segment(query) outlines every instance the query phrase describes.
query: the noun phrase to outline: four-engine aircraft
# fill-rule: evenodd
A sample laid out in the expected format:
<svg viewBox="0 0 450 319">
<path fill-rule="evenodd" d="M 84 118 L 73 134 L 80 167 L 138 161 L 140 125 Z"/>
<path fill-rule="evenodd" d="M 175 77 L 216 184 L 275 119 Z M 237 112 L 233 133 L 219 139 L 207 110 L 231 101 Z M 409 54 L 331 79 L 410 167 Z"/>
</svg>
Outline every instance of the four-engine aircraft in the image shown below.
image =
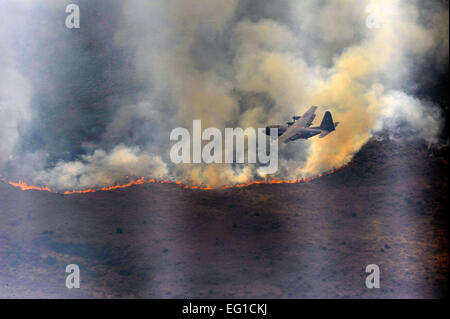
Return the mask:
<svg viewBox="0 0 450 319">
<path fill-rule="evenodd" d="M 318 107 L 316 106 L 312 106 L 301 116 L 292 116 L 293 121 L 287 122 L 287 125 L 275 125 L 267 126 L 265 131 L 266 135 L 270 135 L 270 128 L 278 128 L 278 140 L 285 143 L 299 139 L 307 139 L 318 134 L 321 139 L 333 131 L 334 131 L 340 122 L 333 122 L 331 114 L 329 111 L 325 112 L 325 113 L 320 126 L 311 126 L 315 116 L 315 112 Z"/>
</svg>

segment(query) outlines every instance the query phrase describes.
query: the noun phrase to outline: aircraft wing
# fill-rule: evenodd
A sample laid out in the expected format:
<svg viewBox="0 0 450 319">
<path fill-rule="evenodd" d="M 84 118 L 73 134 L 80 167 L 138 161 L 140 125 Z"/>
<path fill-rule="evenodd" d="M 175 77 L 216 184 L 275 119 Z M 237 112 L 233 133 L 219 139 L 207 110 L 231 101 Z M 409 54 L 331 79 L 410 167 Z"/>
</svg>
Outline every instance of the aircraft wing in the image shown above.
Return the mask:
<svg viewBox="0 0 450 319">
<path fill-rule="evenodd" d="M 315 116 L 315 111 L 316 111 L 318 107 L 316 106 L 311 106 L 302 116 L 301 118 L 288 128 L 284 134 L 280 136 L 279 141 L 282 142 L 287 143 L 291 137 L 295 136 L 300 130 L 305 128 L 309 126 L 314 118 Z"/>
</svg>

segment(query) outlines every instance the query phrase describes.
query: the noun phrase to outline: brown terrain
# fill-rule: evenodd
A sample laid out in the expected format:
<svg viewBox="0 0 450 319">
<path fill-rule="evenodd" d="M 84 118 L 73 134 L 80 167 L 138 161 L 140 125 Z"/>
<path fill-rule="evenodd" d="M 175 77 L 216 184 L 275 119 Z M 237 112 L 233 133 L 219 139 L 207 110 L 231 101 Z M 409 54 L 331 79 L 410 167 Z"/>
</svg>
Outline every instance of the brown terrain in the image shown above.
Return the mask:
<svg viewBox="0 0 450 319">
<path fill-rule="evenodd" d="M 143 184 L 124 189 L 84 194 L 65 195 L 33 190 L 24 191 L 0 182 L 0 298 L 102 298 L 106 297 L 123 298 L 440 298 L 448 296 L 448 163 L 441 153 L 429 150 L 424 144 L 371 140 L 355 157 L 347 167 L 307 183 L 267 185 L 263 184 L 223 190 L 191 190 L 172 184 Z M 65 286 L 65 266 L 71 263 L 79 264 L 81 271 L 81 288 L 68 290 Z M 381 286 L 378 290 L 365 288 L 365 266 L 376 263 L 381 269 Z"/>
</svg>

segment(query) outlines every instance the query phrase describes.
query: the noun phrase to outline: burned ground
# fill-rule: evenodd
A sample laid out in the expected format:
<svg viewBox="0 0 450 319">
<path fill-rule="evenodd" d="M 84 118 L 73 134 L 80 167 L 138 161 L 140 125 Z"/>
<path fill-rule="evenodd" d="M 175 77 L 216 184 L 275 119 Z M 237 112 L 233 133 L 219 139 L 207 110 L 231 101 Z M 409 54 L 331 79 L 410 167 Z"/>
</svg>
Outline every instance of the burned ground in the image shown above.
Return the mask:
<svg viewBox="0 0 450 319">
<path fill-rule="evenodd" d="M 34 190 L 22 191 L 4 183 L 0 183 L 0 297 L 56 297 L 235 298 L 253 297 L 292 298 L 373 298 L 444 297 L 448 295 L 448 233 L 447 229 L 448 163 L 445 153 L 432 151 L 422 144 L 371 140 L 345 168 L 307 183 L 266 185 L 261 184 L 248 187 L 206 191 L 185 189 L 174 184 L 144 184 L 125 189 L 84 194 L 63 195 Z M 71 263 L 79 264 L 81 271 L 81 288 L 69 290 L 65 286 L 65 266 Z M 365 288 L 365 266 L 373 263 L 379 265 L 381 272 L 381 289 Z"/>
</svg>

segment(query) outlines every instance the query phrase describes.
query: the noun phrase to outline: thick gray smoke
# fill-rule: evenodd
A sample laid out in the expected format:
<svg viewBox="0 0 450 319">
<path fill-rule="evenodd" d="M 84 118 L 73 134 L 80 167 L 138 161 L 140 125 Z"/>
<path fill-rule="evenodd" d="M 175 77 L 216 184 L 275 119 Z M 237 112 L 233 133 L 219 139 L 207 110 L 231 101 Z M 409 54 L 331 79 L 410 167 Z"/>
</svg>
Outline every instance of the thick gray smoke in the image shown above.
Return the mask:
<svg viewBox="0 0 450 319">
<path fill-rule="evenodd" d="M 387 130 L 397 137 L 416 137 L 436 144 L 443 122 L 440 107 L 414 95 L 425 80 L 418 71 L 424 64 L 434 64 L 435 70 L 446 72 L 448 65 L 448 4 L 444 2 L 386 1 L 257 1 L 251 0 L 85 1 L 77 1 L 81 11 L 81 29 L 68 29 L 64 26 L 66 1 L 7 1 L 0 2 L 0 173 L 8 178 L 62 190 L 109 186 L 122 181 L 128 176 L 179 180 L 188 183 L 216 186 L 260 179 L 256 165 L 236 165 L 172 164 L 169 158 L 171 129 L 179 127 L 191 128 L 193 119 L 201 119 L 203 127 L 263 127 L 284 122 L 295 113 L 300 115 L 310 104 L 319 105 L 318 118 L 327 110 L 331 111 L 335 120 L 340 122 L 339 129 L 325 138 L 298 141 L 281 150 L 279 172 L 272 177 L 291 179 L 311 176 L 345 164 L 376 131 Z"/>
</svg>

